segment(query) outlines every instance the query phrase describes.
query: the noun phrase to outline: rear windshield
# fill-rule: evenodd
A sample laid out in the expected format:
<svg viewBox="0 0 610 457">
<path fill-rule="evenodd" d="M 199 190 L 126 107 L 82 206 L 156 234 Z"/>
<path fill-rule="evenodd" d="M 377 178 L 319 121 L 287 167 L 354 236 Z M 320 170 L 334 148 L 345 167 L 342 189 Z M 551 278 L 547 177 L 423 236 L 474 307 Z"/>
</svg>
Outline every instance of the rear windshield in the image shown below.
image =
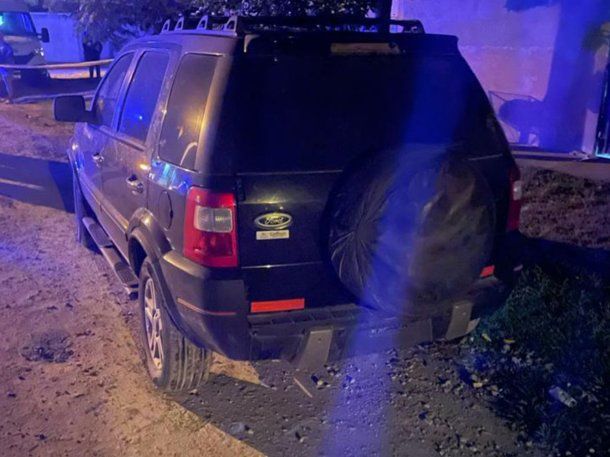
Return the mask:
<svg viewBox="0 0 610 457">
<path fill-rule="evenodd" d="M 233 170 L 238 172 L 341 170 L 357 155 L 398 147 L 406 143 L 442 143 L 471 140 L 485 135 L 486 119 L 491 112 L 485 96 L 475 77 L 459 55 L 424 56 L 415 55 L 290 57 L 246 56 L 236 61 L 230 75 L 222 109 L 216 145 L 217 157 L 234 157 Z"/>
</svg>

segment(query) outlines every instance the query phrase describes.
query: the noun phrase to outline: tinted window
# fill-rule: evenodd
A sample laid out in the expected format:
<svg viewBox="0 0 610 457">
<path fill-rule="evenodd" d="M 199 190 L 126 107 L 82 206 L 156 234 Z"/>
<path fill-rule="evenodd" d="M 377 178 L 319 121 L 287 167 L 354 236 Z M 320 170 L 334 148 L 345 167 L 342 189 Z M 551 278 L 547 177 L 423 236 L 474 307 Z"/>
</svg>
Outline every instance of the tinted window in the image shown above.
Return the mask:
<svg viewBox="0 0 610 457">
<path fill-rule="evenodd" d="M 119 58 L 110 70 L 108 74 L 102 83 L 95 102 L 95 111 L 101 123 L 106 126 L 111 127 L 115 109 L 118 101 L 119 93 L 127 71 L 130 65 L 133 55 L 128 54 Z"/>
<path fill-rule="evenodd" d="M 137 67 L 131 84 L 128 90 L 119 125 L 120 132 L 141 142 L 146 140 L 152 118 L 156 107 L 169 59 L 167 53 L 153 52 L 146 52 L 140 60 Z"/>
<path fill-rule="evenodd" d="M 159 155 L 164 160 L 190 169 L 194 169 L 197 148 L 208 95 L 216 62 L 216 57 L 190 54 L 186 56 L 181 63 L 171 92 L 166 116 L 161 135 L 159 146 Z"/>
</svg>

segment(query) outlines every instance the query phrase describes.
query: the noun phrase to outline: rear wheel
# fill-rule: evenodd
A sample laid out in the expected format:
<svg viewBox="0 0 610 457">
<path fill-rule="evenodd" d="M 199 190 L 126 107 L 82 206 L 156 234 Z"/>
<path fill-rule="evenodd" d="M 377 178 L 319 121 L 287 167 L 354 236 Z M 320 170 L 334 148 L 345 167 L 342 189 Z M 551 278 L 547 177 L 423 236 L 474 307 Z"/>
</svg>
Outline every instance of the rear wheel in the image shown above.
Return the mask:
<svg viewBox="0 0 610 457">
<path fill-rule="evenodd" d="M 139 295 L 142 329 L 142 341 L 145 353 L 147 370 L 154 383 L 160 390 L 170 393 L 187 392 L 194 389 L 207 379 L 212 355 L 206 350 L 191 343 L 175 326 L 166 310 L 165 299 L 154 266 L 148 258 L 143 263 L 140 274 Z"/>
</svg>

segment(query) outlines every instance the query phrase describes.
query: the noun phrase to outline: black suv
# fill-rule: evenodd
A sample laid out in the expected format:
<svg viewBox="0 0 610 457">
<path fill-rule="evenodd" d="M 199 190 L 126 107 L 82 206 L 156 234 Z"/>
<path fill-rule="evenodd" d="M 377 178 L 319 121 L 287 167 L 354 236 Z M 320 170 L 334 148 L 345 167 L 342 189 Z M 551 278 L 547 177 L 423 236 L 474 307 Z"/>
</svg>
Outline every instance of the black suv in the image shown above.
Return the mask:
<svg viewBox="0 0 610 457">
<path fill-rule="evenodd" d="M 458 338 L 472 330 L 491 294 L 505 293 L 519 269 L 517 249 L 520 190 L 519 175 L 505 138 L 478 81 L 458 50 L 456 37 L 426 34 L 420 22 L 351 18 L 202 18 L 191 25 L 192 18 L 167 23 L 160 35 L 138 39 L 123 49 L 102 81 L 89 109 L 81 96 L 60 97 L 55 100 L 55 119 L 78 123 L 69 154 L 73 168 L 78 240 L 101 251 L 133 297 L 139 296 L 148 369 L 157 386 L 168 391 L 191 390 L 206 376 L 212 351 L 239 360 L 286 358 L 294 360 L 302 377 L 329 358 L 440 339 Z"/>
</svg>

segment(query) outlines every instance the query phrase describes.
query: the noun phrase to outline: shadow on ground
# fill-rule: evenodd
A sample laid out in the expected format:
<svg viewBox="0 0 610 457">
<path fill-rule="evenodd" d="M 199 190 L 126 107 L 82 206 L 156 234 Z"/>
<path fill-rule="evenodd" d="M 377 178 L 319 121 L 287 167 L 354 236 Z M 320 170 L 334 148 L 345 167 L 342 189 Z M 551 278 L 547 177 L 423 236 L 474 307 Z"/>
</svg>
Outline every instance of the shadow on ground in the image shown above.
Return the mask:
<svg viewBox="0 0 610 457">
<path fill-rule="evenodd" d="M 72 192 L 72 174 L 68 163 L 59 162 L 5 154 L 0 153 L 0 195 L 31 204 L 44 206 L 70 212 L 74 211 Z"/>
<path fill-rule="evenodd" d="M 538 266 L 552 273 L 562 274 L 566 276 L 581 274 L 585 272 L 589 274 L 595 274 L 605 281 L 610 281 L 610 251 L 602 248 L 587 248 L 570 244 L 541 239 L 529 238 L 524 237 L 524 247 L 523 258 L 525 266 Z"/>
<path fill-rule="evenodd" d="M 28 84 L 16 79 L 14 83 L 15 98 L 19 101 L 21 99 L 27 100 L 29 98 L 53 98 L 54 96 L 66 94 L 88 93 L 94 91 L 99 83 L 100 79 L 90 79 L 86 78 L 74 79 L 59 79 L 53 78 L 36 85 L 32 84 Z"/>
</svg>

